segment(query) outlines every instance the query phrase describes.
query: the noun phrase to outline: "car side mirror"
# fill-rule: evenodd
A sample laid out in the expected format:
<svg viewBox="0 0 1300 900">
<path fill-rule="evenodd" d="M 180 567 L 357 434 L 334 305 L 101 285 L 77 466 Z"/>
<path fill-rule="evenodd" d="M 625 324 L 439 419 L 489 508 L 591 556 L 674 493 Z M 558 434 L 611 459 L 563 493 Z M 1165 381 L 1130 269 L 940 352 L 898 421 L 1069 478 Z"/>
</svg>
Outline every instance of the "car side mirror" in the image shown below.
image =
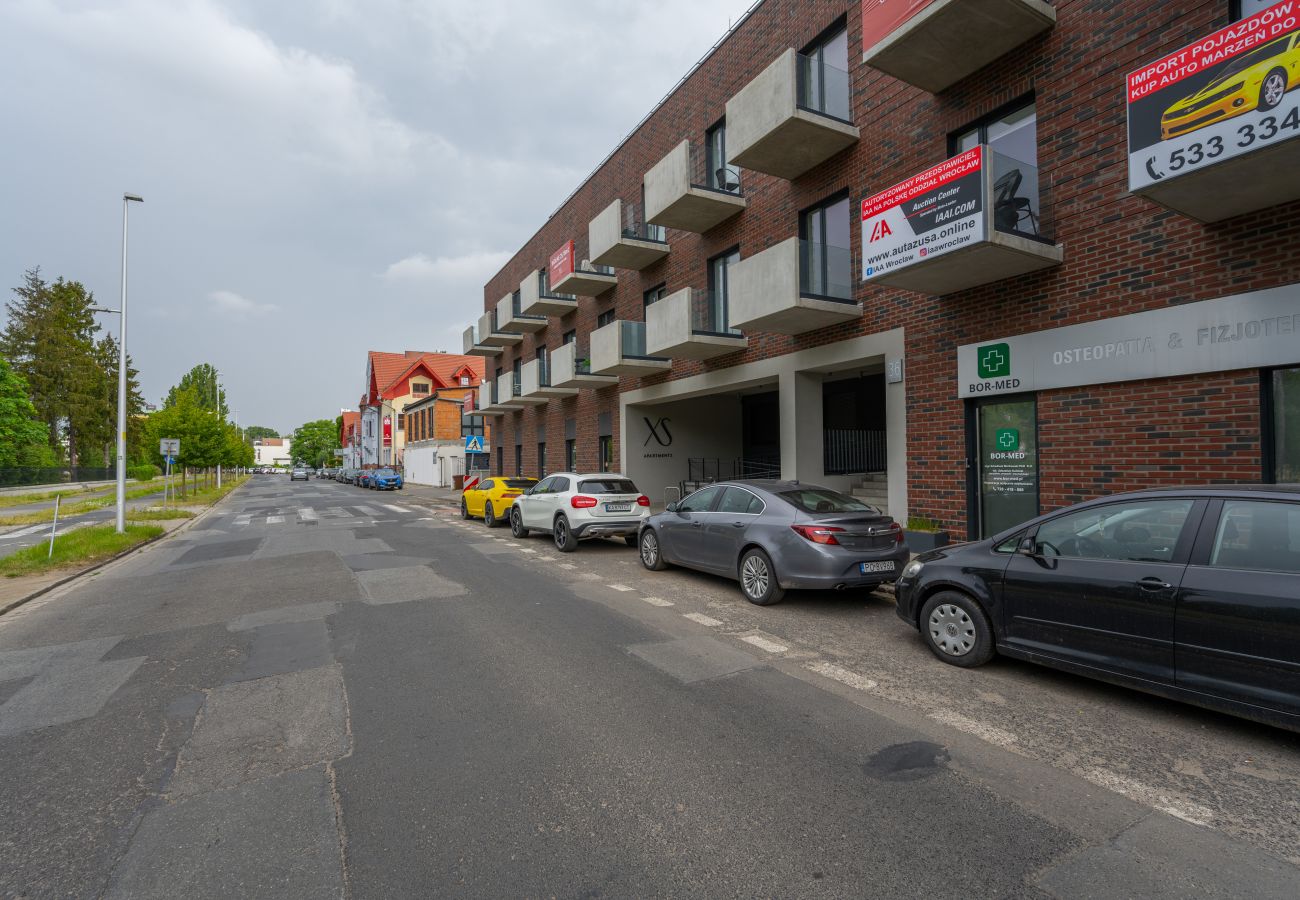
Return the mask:
<svg viewBox="0 0 1300 900">
<path fill-rule="evenodd" d="M 671 502 L 666 505 L 665 510 L 666 512 L 675 513 L 678 511 L 678 502 Z"/>
<path fill-rule="evenodd" d="M 1021 555 L 1033 558 L 1039 557 L 1042 555 L 1037 541 L 1032 537 L 1024 537 L 1017 546 L 1017 553 Z"/>
</svg>

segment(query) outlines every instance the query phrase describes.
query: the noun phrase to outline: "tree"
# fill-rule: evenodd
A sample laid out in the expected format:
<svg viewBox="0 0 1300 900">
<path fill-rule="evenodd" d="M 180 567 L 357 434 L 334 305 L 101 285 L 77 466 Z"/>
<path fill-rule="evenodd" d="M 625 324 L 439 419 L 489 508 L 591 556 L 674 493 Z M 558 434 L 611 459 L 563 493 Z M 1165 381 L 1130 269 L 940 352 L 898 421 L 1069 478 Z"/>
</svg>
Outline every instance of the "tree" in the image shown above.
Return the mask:
<svg viewBox="0 0 1300 900">
<path fill-rule="evenodd" d="M 28 387 L 24 378 L 13 370 L 5 358 L 0 357 L 0 468 L 24 466 L 48 466 L 56 464 L 57 460 L 49 446 L 48 428 L 40 419 L 28 396 Z"/>
<path fill-rule="evenodd" d="M 193 392 L 195 400 L 202 407 L 217 411 L 219 416 L 223 421 L 229 418 L 229 409 L 225 401 L 224 393 L 221 388 L 219 372 L 210 363 L 203 363 L 195 366 L 183 376 L 178 384 L 170 389 L 164 401 L 164 407 L 172 406 L 179 392 L 189 390 Z"/>
<path fill-rule="evenodd" d="M 97 389 L 70 416 L 87 456 L 91 447 L 98 448 L 106 467 L 115 460 L 119 346 L 116 339 L 104 335 L 95 346 L 94 355 L 99 375 Z M 138 379 L 138 371 L 132 365 L 129 353 L 127 367 L 127 459 L 138 459 L 142 436 L 142 422 L 140 416 L 145 406 Z"/>
<path fill-rule="evenodd" d="M 269 438 L 279 438 L 280 436 L 277 430 L 269 427 L 257 425 L 244 427 L 243 431 L 245 440 L 251 444 L 254 439 Z"/>
<path fill-rule="evenodd" d="M 57 454 L 66 439 L 69 462 L 78 464 L 82 430 L 97 411 L 97 405 L 103 397 L 105 374 L 96 356 L 95 337 L 99 329 L 92 315 L 93 295 L 78 282 L 59 279 L 51 284 L 40 278 L 39 268 L 26 271 L 23 286 L 13 289 L 15 299 L 6 304 L 8 323 L 0 339 L 0 353 L 9 359 L 15 371 L 26 379 L 32 405 L 47 426 L 49 445 Z"/>
<path fill-rule="evenodd" d="M 333 461 L 334 457 L 333 451 L 341 446 L 339 442 L 339 433 L 333 421 L 328 419 L 321 419 L 305 423 L 295 430 L 292 436 L 292 451 L 295 459 L 311 466 L 322 466 Z"/>
<path fill-rule="evenodd" d="M 169 393 L 172 403 L 150 416 L 148 420 L 149 443 L 156 462 L 161 465 L 164 459 L 157 453 L 158 441 L 163 438 L 177 438 L 180 442 L 180 453 L 174 461 L 175 466 L 205 468 L 221 464 L 225 461 L 227 427 L 212 409 L 206 408 L 193 389 L 174 390 Z"/>
</svg>

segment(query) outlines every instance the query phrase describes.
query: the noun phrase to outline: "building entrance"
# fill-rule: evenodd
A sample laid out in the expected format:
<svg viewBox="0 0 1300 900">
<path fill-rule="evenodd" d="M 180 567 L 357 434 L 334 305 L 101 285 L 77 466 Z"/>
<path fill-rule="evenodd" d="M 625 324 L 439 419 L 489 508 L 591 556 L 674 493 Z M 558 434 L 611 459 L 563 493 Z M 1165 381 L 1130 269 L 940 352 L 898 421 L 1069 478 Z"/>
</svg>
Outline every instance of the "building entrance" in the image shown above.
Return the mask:
<svg viewBox="0 0 1300 900">
<path fill-rule="evenodd" d="M 742 421 L 742 449 L 740 470 L 737 474 L 743 477 L 779 477 L 781 465 L 781 444 L 779 391 L 774 390 L 761 393 L 743 395 L 741 399 Z"/>
</svg>

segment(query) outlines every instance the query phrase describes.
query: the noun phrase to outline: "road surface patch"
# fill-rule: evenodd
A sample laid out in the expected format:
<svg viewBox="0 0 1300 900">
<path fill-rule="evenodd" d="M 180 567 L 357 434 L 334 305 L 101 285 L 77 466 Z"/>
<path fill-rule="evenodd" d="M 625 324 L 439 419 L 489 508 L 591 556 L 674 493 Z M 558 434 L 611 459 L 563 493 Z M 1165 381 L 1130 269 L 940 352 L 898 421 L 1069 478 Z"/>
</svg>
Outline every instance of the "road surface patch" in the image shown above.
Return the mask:
<svg viewBox="0 0 1300 900">
<path fill-rule="evenodd" d="M 28 678 L 33 679 L 0 705 L 0 736 L 10 736 L 37 729 L 82 720 L 96 715 L 113 695 L 135 672 L 145 660 L 144 656 L 116 660 L 100 661 L 122 639 L 121 635 L 66 644 L 37 648 L 0 652 L 0 682 Z"/>
<path fill-rule="evenodd" d="M 395 568 L 375 569 L 358 572 L 357 577 L 363 591 L 363 602 L 372 605 L 379 605 L 462 596 L 468 593 L 464 585 L 441 576 L 427 566 L 405 566 Z"/>
<path fill-rule="evenodd" d="M 267 625 L 306 621 L 321 620 L 340 611 L 342 604 L 337 600 L 317 603 L 301 604 L 242 615 L 231 621 L 227 626 L 228 630 L 235 632 L 249 630 Z"/>
<path fill-rule="evenodd" d="M 663 642 L 650 642 L 632 645 L 627 648 L 631 654 L 683 683 L 690 683 L 716 678 L 759 667 L 763 663 L 755 657 L 718 639 L 701 635 Z"/>
</svg>

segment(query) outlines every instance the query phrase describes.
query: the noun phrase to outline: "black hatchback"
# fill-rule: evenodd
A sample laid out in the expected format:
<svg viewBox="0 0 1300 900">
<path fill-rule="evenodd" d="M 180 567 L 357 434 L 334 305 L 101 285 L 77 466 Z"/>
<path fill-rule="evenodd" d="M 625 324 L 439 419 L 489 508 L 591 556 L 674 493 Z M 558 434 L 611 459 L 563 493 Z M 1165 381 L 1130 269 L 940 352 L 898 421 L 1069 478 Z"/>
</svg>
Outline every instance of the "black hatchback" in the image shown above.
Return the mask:
<svg viewBox="0 0 1300 900">
<path fill-rule="evenodd" d="M 1300 731 L 1300 485 L 1241 485 L 1145 491 L 1109 496 L 1046 514 L 988 539 L 929 552 L 911 560 L 896 583 L 897 615 L 918 629 L 930 649 L 944 662 L 965 667 L 980 665 L 1000 653 Z"/>
</svg>

